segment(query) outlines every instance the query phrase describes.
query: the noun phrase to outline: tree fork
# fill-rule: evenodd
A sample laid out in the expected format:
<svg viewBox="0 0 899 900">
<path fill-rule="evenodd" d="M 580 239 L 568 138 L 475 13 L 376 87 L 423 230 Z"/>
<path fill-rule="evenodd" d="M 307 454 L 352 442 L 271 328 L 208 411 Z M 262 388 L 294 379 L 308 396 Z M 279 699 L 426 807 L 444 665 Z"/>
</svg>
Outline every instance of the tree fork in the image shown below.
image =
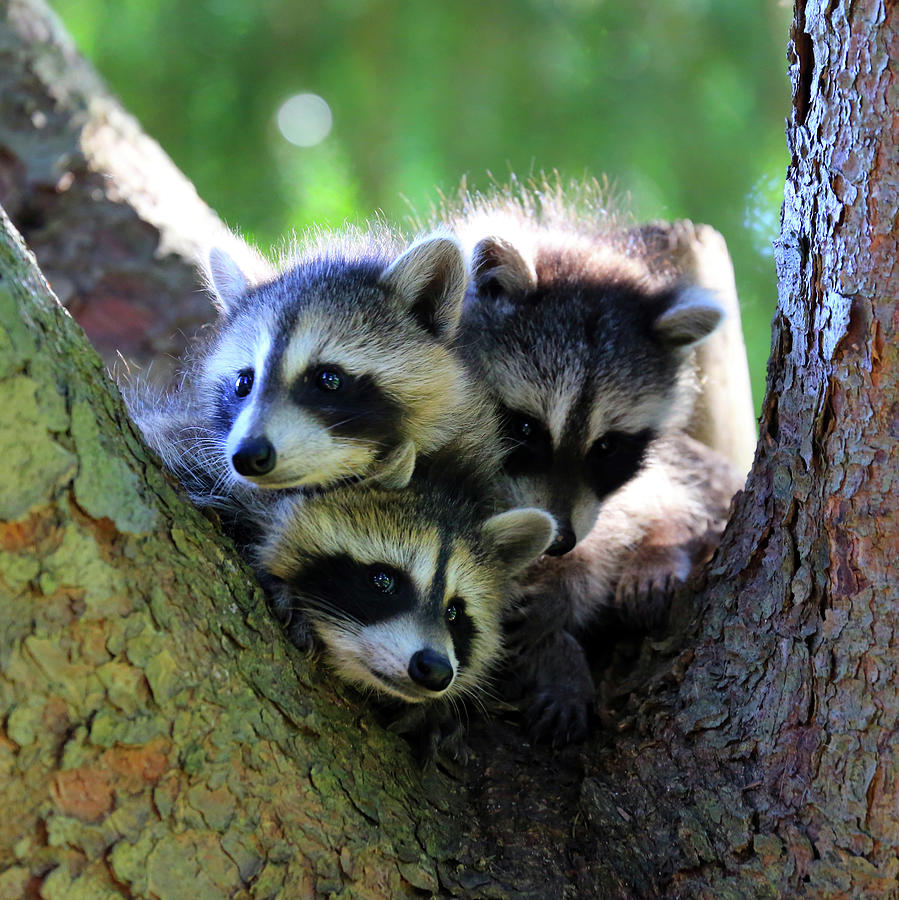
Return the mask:
<svg viewBox="0 0 899 900">
<path fill-rule="evenodd" d="M 0 896 L 197 896 L 535 896 L 892 896 L 897 890 L 896 668 L 895 627 L 896 491 L 889 491 L 896 462 L 896 170 L 895 4 L 797 5 L 791 50 L 794 105 L 788 136 L 792 155 L 777 259 L 781 284 L 760 443 L 752 473 L 714 562 L 676 601 L 666 638 L 619 645 L 599 681 L 606 728 L 590 745 L 557 753 L 530 747 L 516 728 L 501 721 L 475 727 L 473 763 L 463 774 L 415 770 L 407 747 L 380 728 L 367 707 L 289 647 L 272 624 L 248 573 L 210 523 L 181 500 L 144 451 L 96 357 L 27 265 L 8 229 L 0 251 L 0 373 L 8 400 L 0 408 L 0 437 L 7 450 L 0 531 L 0 761 L 4 807 L 18 814 L 0 826 Z"/>
</svg>

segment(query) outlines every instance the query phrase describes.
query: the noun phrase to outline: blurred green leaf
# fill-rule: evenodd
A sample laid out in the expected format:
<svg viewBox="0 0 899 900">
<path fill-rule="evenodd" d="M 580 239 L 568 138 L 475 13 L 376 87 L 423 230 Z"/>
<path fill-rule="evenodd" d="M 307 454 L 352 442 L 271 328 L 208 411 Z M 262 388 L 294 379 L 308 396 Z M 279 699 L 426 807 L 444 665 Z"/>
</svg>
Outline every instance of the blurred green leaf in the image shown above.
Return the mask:
<svg viewBox="0 0 899 900">
<path fill-rule="evenodd" d="M 408 0 L 260 0 L 56 0 L 55 6 L 77 41 L 115 90 L 229 224 L 269 245 L 288 230 L 363 218 L 378 210 L 401 220 L 411 206 L 424 211 L 439 189 L 451 192 L 464 174 L 473 188 L 509 174 L 558 169 L 564 176 L 607 175 L 631 200 L 638 218 L 685 217 L 715 225 L 728 239 L 737 270 L 757 402 L 762 395 L 776 291 L 770 242 L 775 235 L 787 156 L 783 134 L 790 98 L 785 56 L 791 10 L 777 0 L 748 3 L 678 0 L 621 4 L 592 0 L 460 0 L 448 5 Z M 319 94 L 331 107 L 334 128 L 321 145 L 305 148 L 286 143 L 275 126 L 276 111 L 288 96 L 304 92 Z"/>
</svg>

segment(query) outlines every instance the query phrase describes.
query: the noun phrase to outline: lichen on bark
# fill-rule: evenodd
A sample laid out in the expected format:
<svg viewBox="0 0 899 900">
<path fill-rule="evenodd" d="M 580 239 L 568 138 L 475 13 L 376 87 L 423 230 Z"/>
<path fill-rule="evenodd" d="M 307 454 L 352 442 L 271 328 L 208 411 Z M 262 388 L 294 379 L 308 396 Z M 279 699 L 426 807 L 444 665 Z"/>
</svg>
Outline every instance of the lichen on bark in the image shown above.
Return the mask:
<svg viewBox="0 0 899 900">
<path fill-rule="evenodd" d="M 783 234 L 777 250 L 781 286 L 760 442 L 754 467 L 717 557 L 676 599 L 667 635 L 652 640 L 622 639 L 599 675 L 601 728 L 587 746 L 559 751 L 534 746 L 503 717 L 472 728 L 473 762 L 463 774 L 415 768 L 409 748 L 381 728 L 370 707 L 290 648 L 275 628 L 253 579 L 212 524 L 188 506 L 144 450 L 96 356 L 52 297 L 4 222 L 0 251 L 0 440 L 6 464 L 0 490 L 0 805 L 17 813 L 0 821 L 0 897 L 176 897 L 189 886 L 207 896 L 715 897 L 894 896 L 899 888 L 896 750 L 895 560 L 899 555 L 895 482 L 899 409 L 895 214 L 899 201 L 895 129 L 897 6 L 877 0 L 797 5 L 792 47 L 794 98 Z M 89 191 L 94 171 L 75 172 Z"/>
<path fill-rule="evenodd" d="M 0 531 L 3 567 L 0 573 L 0 704 L 4 807 L 19 812 L 0 826 L 0 858 L 6 891 L 25 883 L 39 886 L 41 896 L 234 896 L 253 885 L 252 896 L 312 896 L 350 889 L 362 896 L 404 896 L 437 887 L 434 860 L 427 857 L 422 842 L 454 831 L 443 795 L 432 805 L 405 743 L 365 721 L 365 714 L 285 642 L 271 619 L 252 577 L 211 523 L 185 503 L 138 442 L 117 393 L 75 324 L 54 302 L 3 219 L 0 337 L 4 396 L 13 400 L 0 406 L 1 431 L 29 439 L 9 446 L 8 470 L 31 459 L 26 489 L 8 493 Z M 431 808 L 423 823 L 409 798 Z"/>
</svg>

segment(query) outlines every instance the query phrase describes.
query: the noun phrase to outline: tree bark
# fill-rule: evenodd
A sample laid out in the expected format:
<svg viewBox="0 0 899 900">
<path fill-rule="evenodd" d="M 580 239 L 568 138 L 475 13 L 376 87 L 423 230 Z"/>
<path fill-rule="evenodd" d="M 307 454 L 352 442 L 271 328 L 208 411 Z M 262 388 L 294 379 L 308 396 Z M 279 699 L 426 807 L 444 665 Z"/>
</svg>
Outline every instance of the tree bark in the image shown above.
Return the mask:
<svg viewBox="0 0 899 900">
<path fill-rule="evenodd" d="M 56 294 L 87 332 L 108 366 L 123 358 L 139 367 L 153 366 L 152 377 L 167 382 L 185 349 L 188 338 L 214 315 L 207 298 L 197 287 L 195 261 L 211 243 L 234 244 L 229 233 L 159 146 L 117 102 L 88 63 L 78 55 L 67 33 L 42 0 L 0 0 L 0 201 L 38 259 Z"/>
<path fill-rule="evenodd" d="M 381 728 L 367 704 L 289 646 L 269 619 L 261 593 L 214 526 L 183 501 L 148 456 L 93 351 L 53 298 L 5 219 L 0 242 L 0 435 L 7 463 L 0 478 L 0 804 L 16 813 L 0 823 L 0 897 L 401 897 L 894 896 L 898 890 L 899 796 L 896 741 L 897 493 L 891 490 L 899 437 L 897 235 L 896 6 L 875 0 L 797 6 L 791 45 L 793 108 L 788 134 L 791 153 L 778 258 L 780 292 L 759 445 L 753 469 L 714 562 L 676 598 L 668 633 L 658 640 L 623 639 L 610 651 L 599 680 L 603 728 L 588 745 L 559 752 L 531 746 L 512 722 L 473 723 L 474 761 L 462 771 L 418 770 L 406 745 Z M 36 230 L 66 245 L 74 233 L 53 228 L 63 190 L 53 187 L 48 216 Z M 147 272 L 158 268 L 156 237 L 144 257 Z M 96 173 L 79 161 L 69 188 Z M 7 22 L 22 22 L 22 3 L 6 8 Z M 95 221 L 108 223 L 107 201 L 99 197 Z M 65 81 L 63 63 L 40 89 Z"/>
</svg>

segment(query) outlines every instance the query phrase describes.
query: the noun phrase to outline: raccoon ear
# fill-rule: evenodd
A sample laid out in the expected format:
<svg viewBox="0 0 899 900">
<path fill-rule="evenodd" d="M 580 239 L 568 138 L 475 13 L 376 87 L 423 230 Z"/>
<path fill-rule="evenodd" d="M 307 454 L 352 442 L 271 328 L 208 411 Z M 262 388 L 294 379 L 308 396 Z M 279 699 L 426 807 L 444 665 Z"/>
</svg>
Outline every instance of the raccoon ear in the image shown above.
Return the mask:
<svg viewBox="0 0 899 900">
<path fill-rule="evenodd" d="M 466 272 L 461 247 L 454 238 L 443 235 L 424 239 L 414 244 L 387 268 L 379 281 L 413 316 L 429 332 L 442 340 L 452 339 L 458 327 L 466 284 Z"/>
<path fill-rule="evenodd" d="M 519 508 L 495 515 L 484 522 L 481 528 L 482 533 L 495 547 L 500 557 L 514 573 L 524 569 L 545 551 L 553 541 L 556 530 L 556 523 L 552 516 L 542 510 L 534 508 Z"/>
<path fill-rule="evenodd" d="M 362 484 L 374 484 L 387 490 L 400 490 L 408 485 L 414 470 L 416 459 L 416 449 L 414 443 L 407 441 L 389 454 L 382 467 L 375 474 L 364 480 Z"/>
<path fill-rule="evenodd" d="M 234 259 L 223 249 L 216 247 L 210 251 L 208 261 L 208 277 L 209 285 L 213 292 L 215 305 L 223 315 L 227 315 L 235 309 L 239 301 L 249 290 L 250 284 L 248 279 Z"/>
<path fill-rule="evenodd" d="M 500 293 L 511 294 L 524 292 L 534 289 L 537 284 L 537 275 L 533 263 L 525 258 L 511 243 L 498 237 L 489 237 L 481 240 L 476 244 L 472 253 L 471 266 L 472 275 L 478 292 L 493 297 Z"/>
<path fill-rule="evenodd" d="M 725 310 L 712 292 L 696 286 L 689 286 L 678 290 L 673 302 L 655 321 L 653 327 L 657 335 L 666 343 L 673 346 L 689 346 L 703 339 L 713 332 L 723 320 Z"/>
</svg>

